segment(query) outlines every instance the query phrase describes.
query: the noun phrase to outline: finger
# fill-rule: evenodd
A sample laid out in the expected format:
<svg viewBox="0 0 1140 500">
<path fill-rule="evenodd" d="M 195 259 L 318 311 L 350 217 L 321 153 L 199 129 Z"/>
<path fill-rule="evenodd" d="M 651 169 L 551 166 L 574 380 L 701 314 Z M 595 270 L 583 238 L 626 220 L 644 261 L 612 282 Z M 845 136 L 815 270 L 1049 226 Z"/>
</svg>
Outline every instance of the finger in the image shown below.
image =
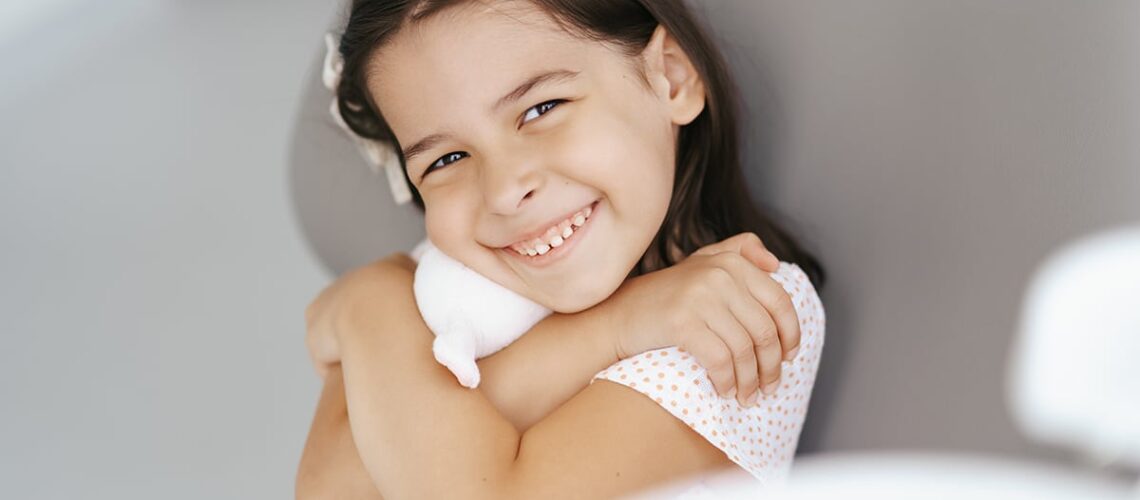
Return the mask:
<svg viewBox="0 0 1140 500">
<path fill-rule="evenodd" d="M 319 365 L 318 361 L 318 357 L 315 351 L 313 338 L 311 332 L 307 332 L 305 340 L 306 350 L 310 358 L 311 362 L 315 367 Z"/>
<path fill-rule="evenodd" d="M 754 233 L 741 233 L 704 246 L 694 252 L 696 254 L 710 255 L 722 252 L 733 252 L 740 253 L 740 249 L 743 241 Z"/>
<path fill-rule="evenodd" d="M 743 281 L 751 294 L 764 308 L 777 326 L 780 350 L 782 359 L 791 359 L 798 349 L 801 337 L 798 315 L 791 298 L 783 286 L 772 278 L 770 274 L 764 273 L 748 265 L 740 263 L 737 259 L 727 258 L 717 262 L 735 278 Z M 753 323 L 743 323 L 747 326 Z"/>
<path fill-rule="evenodd" d="M 726 398 L 734 386 L 735 377 L 731 352 L 720 337 L 715 334 L 714 330 L 706 324 L 703 327 L 705 331 L 694 331 L 692 335 L 686 337 L 681 347 L 692 354 L 706 371 L 709 379 L 718 395 Z"/>
<path fill-rule="evenodd" d="M 801 334 L 798 314 L 790 296 L 781 284 L 772 278 L 770 274 L 759 272 L 755 269 L 735 264 L 729 259 L 726 263 L 734 277 L 744 280 L 752 296 L 763 305 L 777 326 L 783 359 L 791 359 L 791 354 L 800 346 Z"/>
<path fill-rule="evenodd" d="M 748 232 L 739 234 L 697 250 L 693 254 L 710 255 L 723 252 L 734 252 L 740 255 L 757 267 L 768 272 L 775 272 L 779 266 L 779 259 L 767 249 L 755 233 Z"/>
<path fill-rule="evenodd" d="M 764 246 L 762 242 L 755 233 L 741 233 L 738 252 L 748 260 L 761 269 L 768 272 L 775 272 L 778 268 L 780 263 L 778 258 Z"/>
<path fill-rule="evenodd" d="M 746 403 L 759 388 L 760 383 L 756 353 L 753 347 L 753 341 L 749 334 L 729 308 L 725 306 L 718 315 L 710 319 L 708 323 L 715 333 L 721 338 L 732 353 L 733 367 L 736 389 L 735 397 L 743 407 Z M 748 294 L 742 290 L 735 295 Z"/>
<path fill-rule="evenodd" d="M 311 363 L 319 376 L 323 379 L 327 376 L 327 366 L 320 360 L 318 354 L 310 347 L 308 350 Z"/>
<path fill-rule="evenodd" d="M 766 394 L 770 394 L 772 385 L 778 382 L 781 375 L 781 361 L 783 353 L 777 327 L 768 311 L 745 289 L 729 305 L 730 309 L 736 318 L 745 328 L 750 338 L 759 367 L 759 378 L 758 385 Z"/>
</svg>

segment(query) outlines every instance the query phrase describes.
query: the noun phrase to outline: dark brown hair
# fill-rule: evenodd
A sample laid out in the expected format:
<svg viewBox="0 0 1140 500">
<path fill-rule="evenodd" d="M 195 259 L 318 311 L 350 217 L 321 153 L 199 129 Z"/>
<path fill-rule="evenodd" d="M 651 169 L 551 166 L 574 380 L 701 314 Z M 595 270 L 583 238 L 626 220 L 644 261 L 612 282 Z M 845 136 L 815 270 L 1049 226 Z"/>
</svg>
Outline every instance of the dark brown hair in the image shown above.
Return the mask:
<svg viewBox="0 0 1140 500">
<path fill-rule="evenodd" d="M 795 263 L 805 271 L 817 289 L 823 288 L 824 270 L 816 258 L 800 247 L 791 235 L 753 205 L 742 173 L 738 139 L 738 91 L 721 56 L 681 0 L 528 0 L 548 15 L 569 34 L 616 46 L 631 58 L 641 53 L 659 23 L 677 40 L 702 78 L 706 94 L 706 108 L 691 122 L 679 130 L 675 181 L 671 201 L 661 228 L 630 276 L 635 276 L 676 264 L 668 250 L 675 245 L 685 257 L 699 248 L 742 232 L 754 232 L 780 260 Z M 340 110 L 350 128 L 362 137 L 392 143 L 399 153 L 399 144 L 367 90 L 364 70 L 371 55 L 407 23 L 417 23 L 445 9 L 471 0 L 353 0 L 339 47 L 344 63 L 341 82 L 336 91 Z M 422 198 L 408 178 L 405 158 L 397 152 L 416 207 L 424 209 Z"/>
</svg>

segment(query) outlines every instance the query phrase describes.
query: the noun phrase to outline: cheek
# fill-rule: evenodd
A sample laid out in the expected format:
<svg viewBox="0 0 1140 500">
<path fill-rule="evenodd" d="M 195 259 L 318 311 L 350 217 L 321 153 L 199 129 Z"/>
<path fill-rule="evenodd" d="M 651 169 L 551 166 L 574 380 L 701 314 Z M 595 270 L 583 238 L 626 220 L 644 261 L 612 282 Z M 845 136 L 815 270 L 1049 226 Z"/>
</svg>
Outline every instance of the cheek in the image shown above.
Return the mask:
<svg viewBox="0 0 1140 500">
<path fill-rule="evenodd" d="M 576 172 L 587 175 L 590 180 L 604 179 L 607 175 L 619 173 L 617 167 L 629 161 L 626 151 L 629 146 L 621 135 L 621 129 L 610 116 L 590 116 L 585 112 L 585 116 L 575 116 L 573 122 L 566 125 L 556 138 L 553 144 L 557 151 L 556 158 L 563 158 L 567 165 Z"/>
<path fill-rule="evenodd" d="M 424 217 L 426 233 L 433 243 L 446 253 L 453 255 L 462 255 L 471 244 L 473 236 L 471 230 L 473 222 L 470 218 L 471 210 L 466 210 L 462 204 L 455 199 L 442 198 L 438 201 L 425 199 L 425 212 Z"/>
<path fill-rule="evenodd" d="M 613 198 L 631 198 L 671 189 L 673 172 L 673 157 L 668 137 L 663 137 L 653 118 L 640 118 L 628 110 L 619 108 L 598 110 L 611 103 L 598 103 L 574 116 L 571 123 L 567 123 L 551 143 L 549 151 L 562 164 L 557 167 L 568 170 L 567 175 L 583 183 L 597 188 Z"/>
</svg>

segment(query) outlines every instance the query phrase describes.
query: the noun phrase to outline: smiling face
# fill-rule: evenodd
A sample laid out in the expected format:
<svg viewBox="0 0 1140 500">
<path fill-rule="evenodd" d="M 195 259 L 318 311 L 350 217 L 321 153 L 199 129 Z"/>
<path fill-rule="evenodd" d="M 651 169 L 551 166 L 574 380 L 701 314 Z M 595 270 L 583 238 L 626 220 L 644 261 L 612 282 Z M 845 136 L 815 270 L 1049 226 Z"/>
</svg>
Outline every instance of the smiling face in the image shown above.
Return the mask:
<svg viewBox="0 0 1140 500">
<path fill-rule="evenodd" d="M 470 1 L 403 28 L 372 56 L 366 70 L 369 91 L 406 154 L 408 175 L 424 200 L 427 235 L 441 250 L 486 277 L 553 310 L 574 313 L 602 301 L 615 291 L 641 258 L 663 222 L 673 189 L 676 141 L 679 127 L 695 118 L 704 106 L 703 87 L 686 58 L 660 26 L 643 53 L 632 61 L 615 47 L 571 36 L 528 2 L 499 2 L 493 7 Z M 643 62 L 649 89 L 633 68 Z"/>
</svg>

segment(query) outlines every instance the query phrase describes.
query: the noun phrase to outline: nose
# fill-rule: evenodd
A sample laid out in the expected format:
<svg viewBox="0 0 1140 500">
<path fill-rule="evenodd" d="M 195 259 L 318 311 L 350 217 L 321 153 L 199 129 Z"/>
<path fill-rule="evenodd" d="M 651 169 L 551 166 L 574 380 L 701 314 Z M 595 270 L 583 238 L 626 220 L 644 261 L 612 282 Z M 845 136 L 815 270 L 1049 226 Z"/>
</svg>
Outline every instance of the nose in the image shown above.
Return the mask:
<svg viewBox="0 0 1140 500">
<path fill-rule="evenodd" d="M 508 215 L 516 213 L 523 209 L 529 201 L 534 198 L 544 184 L 542 170 L 535 155 L 515 155 L 494 163 L 490 163 L 483 168 L 481 181 L 486 205 L 493 214 Z M 504 158 L 501 154 L 498 158 Z"/>
</svg>

